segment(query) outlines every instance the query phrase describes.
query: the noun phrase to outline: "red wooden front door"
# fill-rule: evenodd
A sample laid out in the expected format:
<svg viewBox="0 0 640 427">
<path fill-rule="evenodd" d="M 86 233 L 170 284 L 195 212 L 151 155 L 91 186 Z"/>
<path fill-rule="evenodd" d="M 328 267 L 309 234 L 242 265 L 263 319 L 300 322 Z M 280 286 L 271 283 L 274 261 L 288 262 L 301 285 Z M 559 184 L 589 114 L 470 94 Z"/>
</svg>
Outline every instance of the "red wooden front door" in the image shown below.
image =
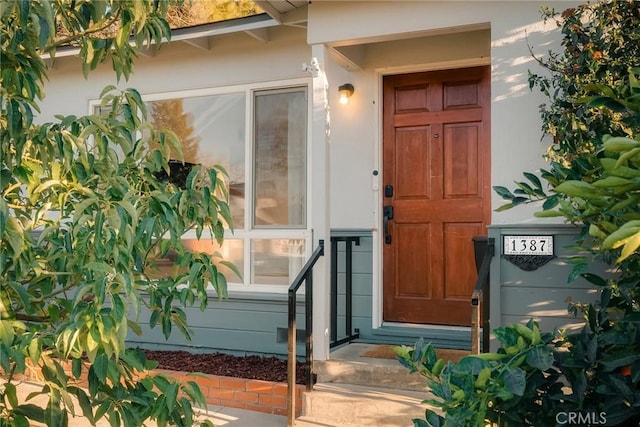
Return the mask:
<svg viewBox="0 0 640 427">
<path fill-rule="evenodd" d="M 490 67 L 469 68 L 398 75 L 384 77 L 383 86 L 384 109 L 383 118 L 383 210 L 387 215 L 383 248 L 383 320 L 391 322 L 461 325 L 470 325 L 470 299 L 476 278 L 472 237 L 486 234 L 486 226 L 490 220 Z"/>
</svg>

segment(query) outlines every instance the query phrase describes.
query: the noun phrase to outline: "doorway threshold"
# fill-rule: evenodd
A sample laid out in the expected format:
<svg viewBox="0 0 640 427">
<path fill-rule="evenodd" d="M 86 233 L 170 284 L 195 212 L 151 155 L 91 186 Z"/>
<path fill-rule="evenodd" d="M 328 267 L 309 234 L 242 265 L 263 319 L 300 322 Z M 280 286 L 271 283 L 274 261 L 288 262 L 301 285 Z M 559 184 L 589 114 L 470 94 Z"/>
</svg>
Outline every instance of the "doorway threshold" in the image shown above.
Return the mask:
<svg viewBox="0 0 640 427">
<path fill-rule="evenodd" d="M 422 338 L 425 342 L 429 342 L 437 347 L 441 348 L 465 350 L 470 350 L 471 346 L 471 328 L 466 326 L 454 326 L 444 325 L 422 324 L 398 323 L 385 322 L 381 327 L 372 329 L 372 334 L 376 342 L 386 342 L 390 344 L 412 344 Z"/>
<path fill-rule="evenodd" d="M 469 331 L 470 333 L 471 327 L 469 326 L 442 325 L 432 324 L 416 324 L 412 323 L 392 322 L 383 322 L 382 328 L 394 328 L 392 327 L 401 328 L 417 329 L 436 330 L 463 331 Z"/>
</svg>

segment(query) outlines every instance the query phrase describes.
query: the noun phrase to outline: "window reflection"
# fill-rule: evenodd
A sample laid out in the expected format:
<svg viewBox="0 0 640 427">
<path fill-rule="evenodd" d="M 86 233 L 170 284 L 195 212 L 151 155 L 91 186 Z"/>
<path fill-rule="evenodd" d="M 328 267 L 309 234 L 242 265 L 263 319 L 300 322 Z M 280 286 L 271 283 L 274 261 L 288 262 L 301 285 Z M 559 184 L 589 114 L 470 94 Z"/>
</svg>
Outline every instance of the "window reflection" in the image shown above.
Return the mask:
<svg viewBox="0 0 640 427">
<path fill-rule="evenodd" d="M 243 241 L 240 239 L 225 239 L 222 246 L 219 246 L 215 240 L 205 238 L 199 239 L 201 240 L 185 238 L 182 241 L 187 250 L 196 252 L 203 252 L 212 255 L 217 254 L 216 260 L 221 259 L 233 263 L 242 274 L 244 267 L 244 260 Z M 172 251 L 163 258 L 157 261 L 157 271 L 147 272 L 150 278 L 160 278 L 187 272 L 178 268 L 175 264 L 176 258 L 176 253 Z M 242 278 L 237 275 L 233 270 L 222 264 L 216 263 L 219 272 L 223 274 L 229 283 L 242 283 Z"/>
<path fill-rule="evenodd" d="M 281 226 L 304 227 L 306 223 L 306 170 L 305 166 L 306 148 L 306 92 L 301 88 L 291 90 L 258 92 L 255 99 L 255 199 L 254 226 Z"/>
<path fill-rule="evenodd" d="M 308 104 L 306 87 L 294 87 L 285 89 L 252 91 L 249 87 L 242 92 L 196 96 L 150 101 L 147 106 L 152 124 L 155 128 L 168 129 L 176 133 L 182 144 L 184 162 L 209 166 L 220 164 L 229 172 L 228 184 L 234 232 L 228 232 L 222 247 L 208 239 L 183 238 L 186 249 L 213 254 L 219 252 L 222 259 L 233 263 L 244 277 L 240 278 L 223 264 L 218 267 L 230 283 L 261 286 L 265 290 L 270 290 L 269 285 L 289 285 L 304 264 L 306 252 L 306 186 L 306 157 Z M 159 270 L 149 277 L 159 277 L 177 273 L 174 253 L 159 261 Z M 189 169 L 173 161 L 171 169 L 172 180 L 186 177 Z M 251 111 L 247 111 L 248 96 L 254 96 Z M 179 159 L 178 153 L 171 153 L 171 159 Z M 289 229 L 283 234 L 278 233 L 278 229 Z M 249 158 L 252 166 L 244 166 Z M 254 152 L 247 152 L 249 146 Z"/>
<path fill-rule="evenodd" d="M 251 282 L 255 284 L 264 285 L 289 285 L 298 273 L 304 264 L 305 250 L 304 239 L 253 239 L 251 245 Z"/>
<path fill-rule="evenodd" d="M 230 205 L 235 228 L 244 228 L 245 171 L 245 95 L 236 93 L 153 101 L 148 103 L 151 121 L 156 128 L 172 130 L 182 142 L 183 157 L 185 162 L 209 166 L 221 164 L 229 173 Z M 171 153 L 171 158 L 178 158 L 177 153 Z"/>
</svg>

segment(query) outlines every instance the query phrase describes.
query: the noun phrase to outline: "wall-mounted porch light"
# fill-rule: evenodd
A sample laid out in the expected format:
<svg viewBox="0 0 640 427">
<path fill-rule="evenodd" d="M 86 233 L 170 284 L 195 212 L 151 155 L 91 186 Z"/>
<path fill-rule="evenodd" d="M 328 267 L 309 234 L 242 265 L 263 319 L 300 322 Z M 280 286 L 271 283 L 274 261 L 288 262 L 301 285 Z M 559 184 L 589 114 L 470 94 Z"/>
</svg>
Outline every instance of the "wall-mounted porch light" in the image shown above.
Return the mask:
<svg viewBox="0 0 640 427">
<path fill-rule="evenodd" d="M 353 95 L 354 91 L 354 87 L 352 84 L 346 83 L 347 84 L 340 85 L 338 89 L 341 104 L 348 104 L 349 100 L 349 98 Z"/>
</svg>

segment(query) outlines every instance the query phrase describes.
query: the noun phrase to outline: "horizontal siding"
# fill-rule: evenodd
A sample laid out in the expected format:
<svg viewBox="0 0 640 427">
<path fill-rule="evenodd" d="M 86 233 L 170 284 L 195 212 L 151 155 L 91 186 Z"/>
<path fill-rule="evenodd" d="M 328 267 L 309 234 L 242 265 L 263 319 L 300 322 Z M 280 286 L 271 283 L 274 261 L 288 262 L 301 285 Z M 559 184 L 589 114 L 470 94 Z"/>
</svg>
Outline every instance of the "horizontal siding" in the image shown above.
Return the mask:
<svg viewBox="0 0 640 427">
<path fill-rule="evenodd" d="M 212 352 L 219 351 L 235 353 L 287 355 L 287 342 L 278 342 L 277 328 L 287 329 L 287 301 L 230 299 L 210 301 L 204 312 L 194 307 L 185 310 L 192 334 L 192 341 L 188 342 L 175 327 L 170 338 L 166 341 L 159 325 L 152 329 L 148 325 L 149 312 L 140 315 L 143 332 L 142 338 L 130 333 L 128 340 L 130 345 L 153 349 L 159 348 L 188 350 L 194 352 Z M 304 329 L 304 305 L 298 302 L 296 321 L 298 330 Z M 297 353 L 304 355 L 304 344 L 298 344 Z M 253 298 L 260 298 L 257 294 Z"/>
<path fill-rule="evenodd" d="M 523 315 L 534 317 L 562 317 L 567 316 L 567 309 L 570 302 L 578 301 L 587 303 L 596 301 L 598 294 L 597 289 L 586 289 L 562 288 L 555 289 L 547 288 L 542 294 L 538 288 L 530 287 L 524 287 L 520 288 L 512 287 L 505 287 L 502 292 L 501 305 L 501 311 L 503 315 L 507 315 L 516 316 Z"/>
<path fill-rule="evenodd" d="M 537 317 L 533 316 L 532 319 L 537 322 L 541 330 L 545 332 L 553 332 L 555 328 L 559 331 L 574 332 L 580 330 L 584 324 L 582 317 L 573 317 L 565 316 L 557 317 L 549 316 Z M 524 320 L 522 316 L 512 316 L 506 315 L 501 317 L 501 325 L 506 326 L 515 323 L 524 323 Z"/>
<path fill-rule="evenodd" d="M 591 288 L 592 286 L 584 279 L 580 277 L 576 278 L 573 282 L 568 283 L 568 278 L 573 266 L 570 262 L 571 257 L 578 253 L 570 252 L 565 248 L 559 248 L 555 258 L 548 263 L 534 271 L 525 271 L 514 265 L 502 256 L 500 256 L 500 262 L 501 282 L 503 286 L 529 286 L 537 288 L 556 288 L 560 287 L 583 288 Z M 594 262 L 589 269 L 592 273 L 604 273 L 606 266 Z M 561 241 L 565 241 L 566 236 L 559 236 Z M 501 250 L 497 246 L 495 250 Z"/>
<path fill-rule="evenodd" d="M 188 343 L 176 332 L 165 342 L 160 329 L 156 327 L 152 330 L 145 332 L 145 340 L 130 339 L 130 345 L 148 349 L 185 350 L 190 352 L 199 353 L 226 352 L 225 353 L 248 355 L 246 354 L 260 354 L 282 356 L 287 355 L 287 343 L 276 343 L 276 334 L 263 333 L 252 331 L 227 330 L 193 327 L 193 343 Z M 297 349 L 297 355 L 304 356 L 305 350 L 304 344 L 298 344 Z"/>
<path fill-rule="evenodd" d="M 372 284 L 373 256 L 372 252 L 373 242 L 370 231 L 358 231 L 332 232 L 332 236 L 360 236 L 360 245 L 352 244 L 352 331 L 359 330 L 360 340 L 370 340 L 372 336 Z M 338 292 L 338 301 L 337 338 L 341 339 L 347 336 L 345 315 L 346 311 L 345 291 L 346 285 L 346 243 L 338 242 L 337 250 Z"/>
<path fill-rule="evenodd" d="M 175 327 L 169 339 L 165 340 L 160 325 L 152 329 L 148 326 L 148 313 L 140 315 L 143 336 L 139 337 L 132 334 L 128 337 L 128 344 L 150 349 L 186 350 L 193 352 L 224 352 L 234 354 L 264 354 L 284 356 L 287 354 L 287 343 L 278 339 L 278 329 L 287 329 L 287 294 L 236 294 L 222 300 L 214 299 L 208 300 L 208 306 L 203 312 L 196 307 L 185 309 L 193 338 L 191 342 L 186 341 Z M 360 235 L 360 245 L 353 244 L 353 327 L 358 328 L 365 337 L 371 337 L 372 277 L 372 243 L 371 231 L 348 231 L 347 235 Z M 345 302 L 344 298 L 345 282 L 345 243 L 338 242 L 339 296 L 339 311 L 338 330 L 339 338 L 345 335 Z M 304 329 L 304 302 L 299 295 L 297 307 L 297 327 L 299 331 Z M 304 343 L 297 344 L 297 354 L 303 356 L 305 351 Z"/>
<path fill-rule="evenodd" d="M 353 284 L 352 328 L 359 330 L 359 341 L 372 343 L 413 345 L 418 339 L 422 338 L 442 348 L 451 348 L 468 349 L 470 345 L 470 333 L 468 328 L 451 329 L 435 327 L 413 327 L 409 325 L 394 326 L 372 327 L 373 289 L 373 240 L 370 232 L 355 233 L 360 236 L 360 245 L 353 245 Z M 338 317 L 337 328 L 338 340 L 348 335 L 345 329 L 346 322 L 345 313 L 345 247 L 344 243 L 338 243 Z M 350 231 L 346 235 L 352 235 Z"/>
<path fill-rule="evenodd" d="M 539 225 L 529 225 L 507 226 L 494 225 L 490 227 L 490 237 L 496 238 L 496 253 L 491 266 L 491 294 L 499 290 L 499 296 L 492 297 L 491 306 L 492 327 L 502 326 L 517 322 L 524 322 L 530 319 L 536 320 L 544 331 L 551 332 L 556 329 L 576 330 L 584 324 L 584 320 L 581 316 L 575 317 L 568 313 L 569 302 L 595 303 L 600 298 L 598 289 L 582 278 L 578 278 L 569 284 L 568 279 L 573 267 L 571 258 L 582 254 L 572 248 L 580 231 L 578 227 L 558 224 L 549 226 Z M 513 264 L 502 255 L 502 239 L 503 235 L 554 235 L 555 259 L 533 271 L 525 271 Z M 607 277 L 609 267 L 600 263 L 591 263 L 589 272 Z"/>
<path fill-rule="evenodd" d="M 285 356 L 287 352 L 287 342 L 279 342 L 278 329 L 287 329 L 287 300 L 285 294 L 232 294 L 230 298 L 222 300 L 211 299 L 206 310 L 201 311 L 196 307 L 187 309 L 188 322 L 193 333 L 193 342 L 187 342 L 176 329 L 166 343 L 159 326 L 153 329 L 142 323 L 143 337 L 129 336 L 129 344 L 151 349 L 179 349 L 194 352 L 225 352 L 233 354 L 270 354 Z M 412 344 L 421 337 L 443 348 L 467 348 L 470 341 L 469 329 L 452 331 L 436 328 L 392 327 L 372 328 L 373 286 L 373 240 L 370 231 L 354 231 L 360 238 L 360 245 L 353 245 L 353 271 L 352 328 L 359 330 L 361 342 L 396 344 Z M 338 340 L 347 336 L 345 313 L 345 245 L 341 241 L 338 245 L 338 313 L 337 326 Z M 297 307 L 297 330 L 304 330 L 304 303 L 299 297 Z M 304 355 L 304 343 L 298 343 L 297 348 L 298 355 Z M 142 315 L 141 319 L 148 319 L 148 315 Z M 352 231 L 348 231 L 348 235 L 354 235 Z"/>
</svg>

